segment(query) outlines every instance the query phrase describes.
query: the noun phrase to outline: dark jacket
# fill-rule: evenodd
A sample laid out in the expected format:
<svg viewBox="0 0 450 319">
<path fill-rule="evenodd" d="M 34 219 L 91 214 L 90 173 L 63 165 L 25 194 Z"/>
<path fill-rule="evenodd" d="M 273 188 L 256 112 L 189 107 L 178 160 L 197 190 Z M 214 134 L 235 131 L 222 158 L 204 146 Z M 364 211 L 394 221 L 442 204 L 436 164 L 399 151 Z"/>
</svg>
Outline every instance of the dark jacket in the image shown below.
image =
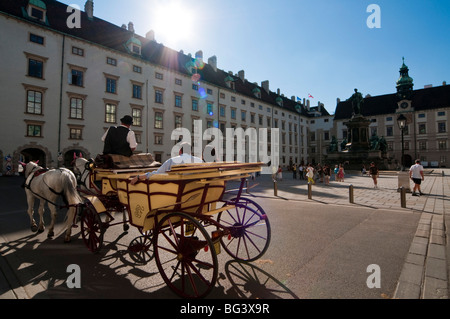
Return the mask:
<svg viewBox="0 0 450 319">
<path fill-rule="evenodd" d="M 129 130 L 127 127 L 122 126 L 114 127 L 116 126 L 110 127 L 104 142 L 104 147 L 103 154 L 115 154 L 122 155 L 130 157 L 132 155 L 132 151 L 128 142 L 127 141 L 127 137 Z"/>
</svg>

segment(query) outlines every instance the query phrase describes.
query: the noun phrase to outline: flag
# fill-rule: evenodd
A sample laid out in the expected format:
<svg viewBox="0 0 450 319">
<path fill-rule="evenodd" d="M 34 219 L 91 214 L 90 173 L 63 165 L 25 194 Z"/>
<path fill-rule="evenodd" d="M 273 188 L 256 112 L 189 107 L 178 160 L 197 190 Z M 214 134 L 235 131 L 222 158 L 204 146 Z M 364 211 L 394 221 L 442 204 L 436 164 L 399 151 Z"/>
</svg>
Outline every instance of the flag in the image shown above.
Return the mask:
<svg viewBox="0 0 450 319">
<path fill-rule="evenodd" d="M 315 98 L 310 94 L 308 94 L 309 99 L 310 98 Z"/>
<path fill-rule="evenodd" d="M 299 98 L 298 96 L 296 97 L 298 102 L 301 102 L 301 98 Z"/>
</svg>

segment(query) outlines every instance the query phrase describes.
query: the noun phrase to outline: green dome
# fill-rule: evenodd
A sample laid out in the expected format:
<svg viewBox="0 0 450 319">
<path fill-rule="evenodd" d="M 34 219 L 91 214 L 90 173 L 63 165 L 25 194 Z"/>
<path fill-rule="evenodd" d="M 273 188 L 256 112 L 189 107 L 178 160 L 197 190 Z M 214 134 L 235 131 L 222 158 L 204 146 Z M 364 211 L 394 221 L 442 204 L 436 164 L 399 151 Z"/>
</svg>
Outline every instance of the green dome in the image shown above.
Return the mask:
<svg viewBox="0 0 450 319">
<path fill-rule="evenodd" d="M 127 45 L 131 43 L 135 44 L 139 46 L 142 46 L 142 44 L 140 40 L 134 37 L 130 38 L 127 42 Z"/>
<path fill-rule="evenodd" d="M 398 79 L 397 84 L 398 85 L 412 84 L 413 83 L 413 79 L 411 77 L 407 76 L 402 76 Z"/>
<path fill-rule="evenodd" d="M 405 65 L 404 58 L 403 59 L 403 63 L 400 69 L 400 76 L 396 83 L 397 83 L 397 86 L 412 86 L 413 84 L 413 77 L 412 79 L 409 75 L 409 68 Z"/>
</svg>

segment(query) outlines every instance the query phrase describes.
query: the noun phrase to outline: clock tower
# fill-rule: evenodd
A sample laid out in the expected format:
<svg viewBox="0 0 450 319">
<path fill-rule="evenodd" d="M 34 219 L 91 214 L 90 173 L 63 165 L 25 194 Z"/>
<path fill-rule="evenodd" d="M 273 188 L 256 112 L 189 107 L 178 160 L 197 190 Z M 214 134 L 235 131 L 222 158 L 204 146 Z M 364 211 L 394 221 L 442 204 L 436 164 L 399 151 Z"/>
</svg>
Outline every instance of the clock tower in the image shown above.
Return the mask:
<svg viewBox="0 0 450 319">
<path fill-rule="evenodd" d="M 403 57 L 403 63 L 400 69 L 400 78 L 396 81 L 398 110 L 400 112 L 411 111 L 411 102 L 414 83 L 413 85 L 413 79 L 409 75 L 409 68 L 405 64 Z"/>
</svg>

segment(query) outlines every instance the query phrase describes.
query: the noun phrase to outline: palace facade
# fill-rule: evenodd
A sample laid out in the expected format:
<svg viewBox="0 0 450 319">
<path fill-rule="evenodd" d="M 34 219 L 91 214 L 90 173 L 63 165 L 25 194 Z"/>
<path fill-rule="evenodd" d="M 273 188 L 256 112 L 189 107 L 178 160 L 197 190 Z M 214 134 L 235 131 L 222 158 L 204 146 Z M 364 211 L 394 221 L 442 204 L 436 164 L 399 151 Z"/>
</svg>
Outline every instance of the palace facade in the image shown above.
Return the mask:
<svg viewBox="0 0 450 319">
<path fill-rule="evenodd" d="M 413 89 L 413 79 L 409 74 L 409 69 L 404 62 L 399 70 L 400 76 L 396 83 L 396 93 L 377 96 L 368 96 L 364 98 L 361 114 L 370 120 L 369 135 L 385 139 L 387 144 L 387 157 L 390 168 L 397 169 L 403 166 L 407 168 L 414 163 L 415 159 L 420 159 L 425 167 L 448 167 L 450 159 L 450 146 L 449 142 L 450 134 L 449 128 L 450 112 L 450 88 L 444 80 L 441 86 L 434 87 L 430 85 L 420 89 Z M 333 134 L 340 143 L 347 138 L 347 128 L 344 123 L 352 117 L 352 103 L 348 101 L 338 101 L 334 118 Z M 407 125 L 403 128 L 403 135 L 398 122 L 399 116 L 405 116 Z M 403 149 L 402 146 L 402 134 L 403 136 Z"/>
<path fill-rule="evenodd" d="M 136 35 L 132 22 L 120 27 L 95 17 L 93 0 L 87 0 L 83 11 L 74 11 L 58 1 L 48 0 L 1 0 L 0 5 L 0 32 L 3 43 L 0 47 L 1 67 L 0 105 L 3 121 L 0 131 L 2 138 L 0 145 L 0 158 L 11 157 L 16 169 L 18 161 L 38 160 L 46 167 L 70 166 L 74 153 L 93 158 L 104 150 L 101 137 L 110 126 L 120 125 L 120 118 L 128 114 L 133 117 L 133 126 L 138 142 L 137 153 L 152 153 L 157 161 L 163 162 L 170 157 L 172 148 L 177 141 L 171 139 L 171 132 L 176 128 L 183 127 L 193 131 L 194 121 L 201 121 L 203 129 L 215 127 L 225 133 L 226 128 L 266 128 L 270 131 L 274 128 L 279 128 L 280 162 L 282 166 L 309 160 L 307 137 L 311 118 L 328 114 L 324 108 L 319 112 L 309 107 L 309 101 L 285 97 L 278 88 L 274 93 L 269 86 L 269 81 L 263 81 L 259 84 L 247 81 L 243 70 L 235 74 L 219 69 L 215 55 L 205 61 L 201 50 L 192 55 L 170 49 L 157 42 L 152 31 L 143 36 Z M 5 170 L 5 161 L 1 161 L 0 172 Z"/>
<path fill-rule="evenodd" d="M 132 129 L 136 135 L 138 143 L 137 153 L 151 153 L 157 161 L 163 162 L 170 157 L 172 148 L 178 142 L 171 137 L 173 129 L 183 127 L 194 133 L 194 124 L 200 123 L 203 131 L 209 128 L 218 128 L 224 135 L 227 128 L 259 129 L 267 127 L 269 143 L 273 129 L 279 129 L 279 163 L 285 168 L 294 163 L 322 163 L 327 161 L 327 151 L 333 136 L 341 143 L 346 137 L 347 131 L 344 124 L 352 115 L 352 105 L 347 101 L 338 101 L 334 115 L 329 114 L 322 103 L 312 107 L 309 100 L 283 96 L 280 89 L 271 90 L 268 80 L 257 83 L 248 82 L 244 69 L 236 73 L 220 70 L 216 56 L 204 59 L 201 49 L 193 55 L 168 48 L 156 41 L 154 32 L 150 31 L 144 36 L 137 35 L 132 24 L 117 26 L 94 16 L 94 0 L 87 0 L 83 11 L 76 11 L 55 0 L 1 0 L 0 5 L 0 33 L 2 41 L 0 48 L 0 109 L 3 121 L 0 131 L 0 174 L 9 169 L 6 158 L 11 158 L 13 170 L 17 170 L 19 161 L 39 160 L 42 165 L 49 167 L 70 166 L 75 152 L 89 158 L 101 153 L 103 149 L 102 135 L 111 126 L 120 125 L 120 118 L 127 114 L 133 117 Z M 448 122 L 450 114 L 450 87 L 445 85 L 415 90 L 407 68 L 403 63 L 397 85 L 397 93 L 365 98 L 362 114 L 371 120 L 370 133 L 385 137 L 388 144 L 390 162 L 395 169 L 401 164 L 401 132 L 397 125 L 397 117 L 403 113 L 408 120 L 404 133 L 403 161 L 406 166 L 418 157 L 431 166 L 447 166 L 450 159 Z M 211 140 L 203 140 L 202 149 Z M 237 146 L 235 141 L 233 153 L 234 159 Z"/>
</svg>

